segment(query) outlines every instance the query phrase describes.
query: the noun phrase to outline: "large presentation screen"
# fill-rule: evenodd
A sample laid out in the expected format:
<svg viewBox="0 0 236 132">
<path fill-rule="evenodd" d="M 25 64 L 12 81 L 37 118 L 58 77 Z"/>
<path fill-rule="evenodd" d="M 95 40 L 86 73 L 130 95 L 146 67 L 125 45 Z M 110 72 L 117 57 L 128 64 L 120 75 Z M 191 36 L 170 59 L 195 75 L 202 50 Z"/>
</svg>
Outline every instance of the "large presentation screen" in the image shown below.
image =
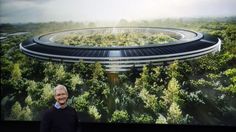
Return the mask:
<svg viewBox="0 0 236 132">
<path fill-rule="evenodd" d="M 149 124 L 171 124 L 236 126 L 236 19 L 235 0 L 169 0 L 98 0 L 37 0 L 33 1 L 25 0 L 0 0 L 1 79 L 1 121 L 40 121 L 43 111 L 53 107 L 56 102 L 53 89 L 60 83 L 67 88 L 69 96 L 67 101 L 67 105 L 74 107 L 78 114 L 79 122 L 118 123 Z"/>
</svg>

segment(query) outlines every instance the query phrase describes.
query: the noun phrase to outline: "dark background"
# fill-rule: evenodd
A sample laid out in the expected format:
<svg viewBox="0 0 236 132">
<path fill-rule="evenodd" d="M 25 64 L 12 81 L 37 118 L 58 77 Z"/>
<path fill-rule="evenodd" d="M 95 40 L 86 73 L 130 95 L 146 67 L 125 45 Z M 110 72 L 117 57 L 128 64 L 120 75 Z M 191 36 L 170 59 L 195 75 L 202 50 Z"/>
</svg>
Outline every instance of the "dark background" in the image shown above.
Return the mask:
<svg viewBox="0 0 236 132">
<path fill-rule="evenodd" d="M 180 130 L 181 131 L 185 130 L 190 131 L 203 131 L 220 130 L 227 131 L 227 132 L 231 131 L 236 130 L 236 127 L 230 126 L 223 126 L 195 125 L 167 125 L 147 124 L 130 124 L 114 123 L 116 124 L 108 123 L 79 123 L 80 126 L 79 129 L 80 132 L 99 132 L 104 131 L 102 132 L 116 131 L 120 131 L 127 132 L 125 131 L 136 132 L 146 132 L 144 131 L 149 132 L 156 131 L 154 132 L 161 131 L 167 131 L 171 130 L 172 131 L 176 131 Z M 13 132 L 17 131 L 20 132 L 40 132 L 40 122 L 38 121 L 1 121 L 1 132 Z"/>
</svg>

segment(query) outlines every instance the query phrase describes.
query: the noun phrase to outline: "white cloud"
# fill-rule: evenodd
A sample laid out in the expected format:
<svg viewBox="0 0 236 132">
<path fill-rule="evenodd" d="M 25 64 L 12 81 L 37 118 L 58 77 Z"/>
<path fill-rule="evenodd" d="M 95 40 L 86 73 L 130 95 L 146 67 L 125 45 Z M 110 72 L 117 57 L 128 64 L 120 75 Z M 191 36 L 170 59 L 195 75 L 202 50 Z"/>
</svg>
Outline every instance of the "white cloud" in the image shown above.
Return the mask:
<svg viewBox="0 0 236 132">
<path fill-rule="evenodd" d="M 0 0 L 0 22 L 10 22 L 49 21 L 67 21 L 71 20 L 76 21 L 89 21 L 104 20 L 102 21 L 111 20 L 118 20 L 123 18 L 128 20 L 137 19 L 151 19 L 167 17 L 186 17 L 225 16 L 229 16 L 236 15 L 236 10 L 234 6 L 236 5 L 236 0 L 171 0 L 33 0 Z"/>
</svg>

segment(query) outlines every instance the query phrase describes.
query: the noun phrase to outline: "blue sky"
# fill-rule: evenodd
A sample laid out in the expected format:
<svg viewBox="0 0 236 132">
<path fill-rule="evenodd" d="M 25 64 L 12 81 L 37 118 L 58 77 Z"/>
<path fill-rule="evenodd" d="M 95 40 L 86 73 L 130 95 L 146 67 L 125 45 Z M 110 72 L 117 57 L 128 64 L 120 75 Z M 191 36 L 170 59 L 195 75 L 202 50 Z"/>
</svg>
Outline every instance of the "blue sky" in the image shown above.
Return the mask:
<svg viewBox="0 0 236 132">
<path fill-rule="evenodd" d="M 78 21 L 82 22 L 87 21 L 119 21 L 120 19 L 133 20 L 155 19 L 162 18 L 168 18 L 191 17 L 217 17 L 232 16 L 236 16 L 236 0 L 0 0 L 0 23 L 38 22 L 59 21 Z"/>
</svg>

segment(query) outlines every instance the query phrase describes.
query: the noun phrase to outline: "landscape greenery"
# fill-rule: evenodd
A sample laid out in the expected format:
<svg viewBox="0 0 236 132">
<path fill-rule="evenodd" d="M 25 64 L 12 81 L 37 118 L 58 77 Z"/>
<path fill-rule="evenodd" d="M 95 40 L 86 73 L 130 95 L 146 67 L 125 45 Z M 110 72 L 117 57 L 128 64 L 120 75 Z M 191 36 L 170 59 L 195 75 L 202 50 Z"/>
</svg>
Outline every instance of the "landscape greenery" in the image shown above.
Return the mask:
<svg viewBox="0 0 236 132">
<path fill-rule="evenodd" d="M 73 33 L 63 36 L 56 41 L 57 42 L 61 44 L 67 45 L 82 46 L 102 47 L 106 47 L 125 46 L 141 46 L 151 44 L 161 44 L 171 42 L 178 40 L 170 35 L 162 33 L 148 33 L 128 32 L 122 32 L 120 33 L 93 33 L 86 35 L 81 34 L 77 33 Z"/>
<path fill-rule="evenodd" d="M 183 61 L 175 61 L 169 65 L 153 66 L 151 63 L 145 66 L 142 71 L 137 71 L 134 66 L 128 72 L 118 73 L 118 82 L 114 83 L 109 79 L 109 75 L 100 63 L 90 64 L 85 64 L 82 59 L 79 63 L 70 63 L 43 61 L 24 55 L 19 49 L 19 43 L 26 40 L 31 37 L 37 35 L 60 30 L 91 27 L 96 27 L 95 23 L 56 22 L 44 23 L 10 24 L 0 24 L 1 35 L 24 31 L 30 33 L 22 35 L 8 35 L 7 38 L 1 40 L 1 120 L 39 120 L 42 111 L 52 106 L 55 102 L 53 98 L 53 88 L 58 84 L 63 84 L 68 88 L 69 96 L 68 103 L 76 109 L 82 122 L 148 123 L 167 124 L 190 124 L 213 125 L 231 125 L 236 126 L 236 17 L 232 18 L 209 18 L 187 19 L 165 19 L 145 21 L 126 21 L 123 18 L 117 26 L 122 26 L 171 27 L 182 28 L 210 34 L 219 37 L 222 41 L 221 51 L 213 54 L 209 54 L 198 59 Z"/>
</svg>

